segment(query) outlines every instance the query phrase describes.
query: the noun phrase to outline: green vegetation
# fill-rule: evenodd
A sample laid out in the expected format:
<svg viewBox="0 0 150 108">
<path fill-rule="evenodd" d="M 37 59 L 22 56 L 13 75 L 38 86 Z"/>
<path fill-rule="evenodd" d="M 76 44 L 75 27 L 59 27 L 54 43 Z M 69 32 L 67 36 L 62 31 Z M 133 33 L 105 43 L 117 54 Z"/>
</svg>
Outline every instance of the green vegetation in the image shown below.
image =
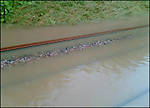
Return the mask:
<svg viewBox="0 0 150 108">
<path fill-rule="evenodd" d="M 25 26 L 34 26 L 32 25 L 38 26 L 45 25 L 66 24 L 75 24 L 97 20 L 99 20 L 111 18 L 116 18 L 124 16 L 128 16 L 139 15 L 148 14 L 149 8 L 149 1 L 1 1 L 1 22 L 7 24 L 11 24 Z"/>
</svg>

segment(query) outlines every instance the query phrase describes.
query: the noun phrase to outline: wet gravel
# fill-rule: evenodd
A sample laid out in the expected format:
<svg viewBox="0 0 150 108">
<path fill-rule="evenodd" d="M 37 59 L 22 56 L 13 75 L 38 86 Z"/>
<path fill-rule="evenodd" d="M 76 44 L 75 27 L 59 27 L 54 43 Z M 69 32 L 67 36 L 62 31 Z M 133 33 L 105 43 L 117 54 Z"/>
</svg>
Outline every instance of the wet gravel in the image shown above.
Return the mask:
<svg viewBox="0 0 150 108">
<path fill-rule="evenodd" d="M 19 57 L 14 58 L 16 57 L 11 58 L 13 59 L 8 60 L 4 59 L 5 60 L 1 60 L 1 68 L 3 69 L 5 67 L 12 65 L 12 66 L 19 63 L 26 63 L 32 60 L 39 60 L 41 58 L 48 57 L 52 57 L 62 54 L 68 54 L 74 51 L 81 51 L 87 48 L 95 47 L 100 46 L 106 45 L 113 41 L 112 39 L 107 39 L 105 40 L 100 40 L 92 42 L 84 43 L 79 43 L 78 45 L 62 48 L 61 48 L 57 50 L 52 50 L 44 52 L 43 51 L 32 55 L 27 55 Z"/>
</svg>

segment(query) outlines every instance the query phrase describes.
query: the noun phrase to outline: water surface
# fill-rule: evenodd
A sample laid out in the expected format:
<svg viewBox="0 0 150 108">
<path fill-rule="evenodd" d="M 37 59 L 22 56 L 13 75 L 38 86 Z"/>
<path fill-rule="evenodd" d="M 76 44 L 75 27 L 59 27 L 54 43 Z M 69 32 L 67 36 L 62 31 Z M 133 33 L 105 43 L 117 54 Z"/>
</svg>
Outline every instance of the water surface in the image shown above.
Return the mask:
<svg viewBox="0 0 150 108">
<path fill-rule="evenodd" d="M 57 57 L 42 59 L 25 64 L 18 64 L 15 66 L 9 67 L 6 69 L 2 70 L 2 86 L 2 106 L 129 106 L 137 106 L 148 106 L 149 86 L 148 79 L 149 81 L 149 59 L 148 46 L 149 42 L 148 31 L 148 27 L 140 29 L 118 33 L 111 34 L 98 37 L 80 40 L 69 41 L 67 42 L 39 47 L 32 48 L 10 52 L 2 55 L 4 58 L 15 54 L 19 55 L 27 53 L 33 53 L 39 50 L 46 50 L 50 48 L 54 48 L 65 46 L 72 45 L 76 43 L 98 39 L 110 38 L 111 39 L 116 38 L 120 38 L 120 40 L 112 42 L 112 43 L 102 47 L 90 48 L 80 52 L 74 52 L 68 55 L 62 55 Z"/>
</svg>

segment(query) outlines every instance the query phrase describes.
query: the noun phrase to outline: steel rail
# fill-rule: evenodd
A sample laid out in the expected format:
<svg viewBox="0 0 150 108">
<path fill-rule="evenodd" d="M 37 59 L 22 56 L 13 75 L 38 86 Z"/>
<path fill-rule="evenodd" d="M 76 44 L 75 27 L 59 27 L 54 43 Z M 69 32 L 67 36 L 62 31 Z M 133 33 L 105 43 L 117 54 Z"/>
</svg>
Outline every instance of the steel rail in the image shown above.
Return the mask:
<svg viewBox="0 0 150 108">
<path fill-rule="evenodd" d="M 140 26 L 136 26 L 127 28 L 123 28 L 111 30 L 107 31 L 94 33 L 82 35 L 74 36 L 70 37 L 62 38 L 51 40 L 44 41 L 31 43 L 25 44 L 16 45 L 14 46 L 4 47 L 0 49 L 1 52 L 9 51 L 18 49 L 25 48 L 29 47 L 42 45 L 54 43 L 65 41 L 66 41 L 82 38 L 91 37 L 97 35 L 101 35 L 113 33 L 115 32 L 126 31 L 134 29 L 143 28 L 148 26 L 150 25 L 142 25 Z"/>
</svg>

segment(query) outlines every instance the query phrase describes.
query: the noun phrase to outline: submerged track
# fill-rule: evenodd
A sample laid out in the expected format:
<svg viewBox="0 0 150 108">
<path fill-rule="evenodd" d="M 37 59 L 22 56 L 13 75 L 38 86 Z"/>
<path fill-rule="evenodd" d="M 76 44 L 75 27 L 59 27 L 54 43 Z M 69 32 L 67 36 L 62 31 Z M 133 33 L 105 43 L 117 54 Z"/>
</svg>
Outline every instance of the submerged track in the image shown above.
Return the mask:
<svg viewBox="0 0 150 108">
<path fill-rule="evenodd" d="M 134 29 L 142 28 L 150 26 L 148 25 L 143 25 L 141 26 L 136 26 L 127 28 L 123 28 L 112 30 L 101 32 L 94 33 L 82 35 L 74 36 L 70 37 L 62 38 L 51 40 L 44 41 L 31 43 L 25 44 L 16 45 L 14 46 L 4 47 L 0 49 L 1 52 L 4 52 L 18 49 L 30 47 L 42 45 L 54 43 L 66 41 L 78 39 L 83 38 L 90 37 L 94 36 L 93 37 L 96 35 L 101 35 L 113 33 L 117 32 L 126 31 Z"/>
</svg>

